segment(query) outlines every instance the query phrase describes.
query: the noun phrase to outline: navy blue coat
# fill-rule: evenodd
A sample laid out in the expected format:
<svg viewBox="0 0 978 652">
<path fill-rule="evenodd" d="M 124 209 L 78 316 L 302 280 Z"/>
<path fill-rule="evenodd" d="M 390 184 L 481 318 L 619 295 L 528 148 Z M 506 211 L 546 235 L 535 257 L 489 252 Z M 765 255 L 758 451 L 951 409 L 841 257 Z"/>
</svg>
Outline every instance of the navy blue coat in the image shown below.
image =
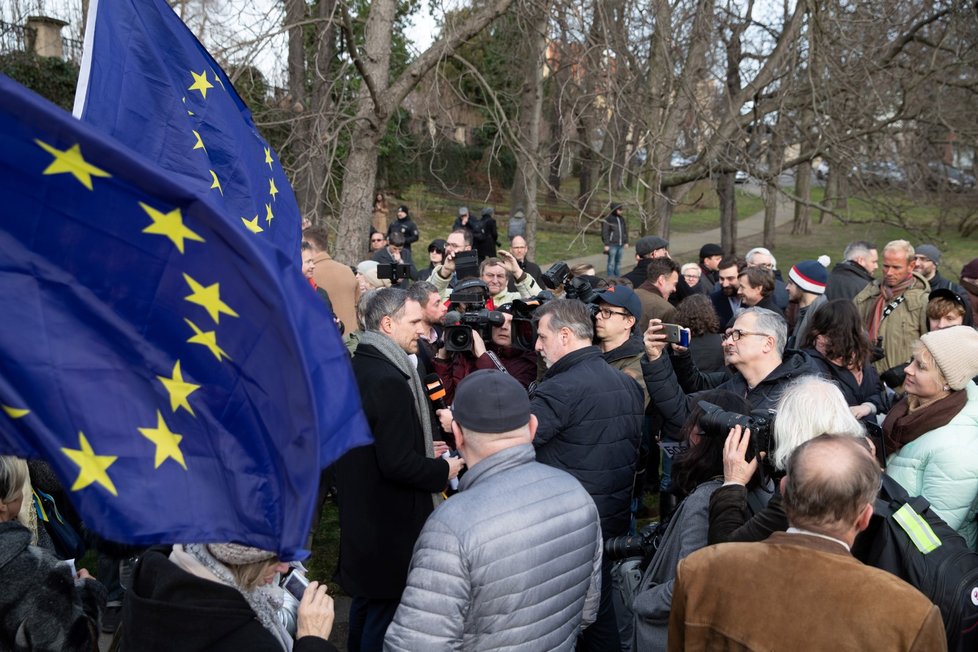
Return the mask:
<svg viewBox="0 0 978 652">
<path fill-rule="evenodd" d="M 567 354 L 551 366 L 531 396 L 531 410 L 538 420 L 538 428 L 533 442 L 539 462 L 565 470 L 579 480 L 594 500 L 600 514 L 603 538 L 625 535 L 629 527 L 631 493 L 638 456 L 644 410 L 643 394 L 634 379 L 607 364 L 598 348 L 591 346 Z"/>
</svg>

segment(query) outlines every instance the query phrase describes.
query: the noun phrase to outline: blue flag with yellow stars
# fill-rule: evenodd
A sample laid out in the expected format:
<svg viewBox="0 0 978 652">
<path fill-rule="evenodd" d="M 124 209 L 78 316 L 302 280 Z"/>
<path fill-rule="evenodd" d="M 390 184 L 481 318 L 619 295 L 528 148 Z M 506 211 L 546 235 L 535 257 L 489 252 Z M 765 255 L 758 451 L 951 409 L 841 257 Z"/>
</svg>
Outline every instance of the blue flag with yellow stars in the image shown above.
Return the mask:
<svg viewBox="0 0 978 652">
<path fill-rule="evenodd" d="M 286 256 L 268 257 L 252 233 L 227 220 L 227 205 L 207 191 L 165 170 L 0 75 L 0 306 L 0 453 L 49 460 L 85 522 L 106 538 L 136 544 L 168 542 L 239 542 L 278 552 L 284 560 L 303 557 L 322 464 L 370 440 L 347 354 L 325 305 Z"/>
<path fill-rule="evenodd" d="M 164 0 L 94 0 L 90 3 L 84 53 L 74 107 L 75 116 L 98 127 L 164 168 L 188 177 L 183 183 L 211 194 L 228 220 L 266 244 L 284 251 L 290 258 L 298 259 L 301 239 L 301 219 L 298 205 L 275 153 L 258 132 L 248 109 L 224 72 Z"/>
</svg>

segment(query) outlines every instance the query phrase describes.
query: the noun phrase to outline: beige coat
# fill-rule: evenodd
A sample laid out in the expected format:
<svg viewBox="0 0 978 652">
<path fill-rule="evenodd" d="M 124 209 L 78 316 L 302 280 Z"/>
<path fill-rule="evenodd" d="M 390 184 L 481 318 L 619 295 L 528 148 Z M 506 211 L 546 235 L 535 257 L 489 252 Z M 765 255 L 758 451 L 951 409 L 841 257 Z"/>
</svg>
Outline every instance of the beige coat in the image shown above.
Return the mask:
<svg viewBox="0 0 978 652">
<path fill-rule="evenodd" d="M 323 252 L 314 257 L 315 269 L 312 275 L 318 287 L 325 289 L 328 294 L 336 316 L 343 322 L 346 332 L 351 332 L 359 328 L 356 318 L 356 306 L 358 286 L 355 276 L 349 267 L 332 259 L 328 253 Z"/>
</svg>

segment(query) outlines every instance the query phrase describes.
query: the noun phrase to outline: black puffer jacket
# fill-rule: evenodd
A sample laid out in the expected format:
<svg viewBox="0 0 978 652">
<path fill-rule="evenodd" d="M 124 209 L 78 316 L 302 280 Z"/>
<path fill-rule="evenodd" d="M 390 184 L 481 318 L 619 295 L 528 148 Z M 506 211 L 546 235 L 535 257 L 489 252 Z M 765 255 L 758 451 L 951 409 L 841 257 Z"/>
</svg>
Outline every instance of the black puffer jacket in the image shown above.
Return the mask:
<svg viewBox="0 0 978 652">
<path fill-rule="evenodd" d="M 594 500 L 600 514 L 602 533 L 605 538 L 623 535 L 628 529 L 630 499 L 640 440 L 643 414 L 643 395 L 634 379 L 608 365 L 597 348 L 592 346 L 569 353 L 550 367 L 539 385 L 531 395 L 531 410 L 539 422 L 534 442 L 538 461 L 565 470 L 579 480 Z"/>
</svg>

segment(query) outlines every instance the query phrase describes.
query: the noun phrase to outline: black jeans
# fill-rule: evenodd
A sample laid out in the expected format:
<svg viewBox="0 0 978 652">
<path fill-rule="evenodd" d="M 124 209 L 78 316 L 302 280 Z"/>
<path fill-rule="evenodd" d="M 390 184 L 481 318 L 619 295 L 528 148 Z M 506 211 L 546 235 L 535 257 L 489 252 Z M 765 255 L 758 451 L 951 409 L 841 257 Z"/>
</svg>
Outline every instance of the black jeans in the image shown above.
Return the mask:
<svg viewBox="0 0 978 652">
<path fill-rule="evenodd" d="M 347 647 L 348 652 L 382 652 L 386 632 L 395 615 L 400 600 L 389 600 L 354 597 L 351 602 L 349 621 L 349 633 Z"/>
</svg>

